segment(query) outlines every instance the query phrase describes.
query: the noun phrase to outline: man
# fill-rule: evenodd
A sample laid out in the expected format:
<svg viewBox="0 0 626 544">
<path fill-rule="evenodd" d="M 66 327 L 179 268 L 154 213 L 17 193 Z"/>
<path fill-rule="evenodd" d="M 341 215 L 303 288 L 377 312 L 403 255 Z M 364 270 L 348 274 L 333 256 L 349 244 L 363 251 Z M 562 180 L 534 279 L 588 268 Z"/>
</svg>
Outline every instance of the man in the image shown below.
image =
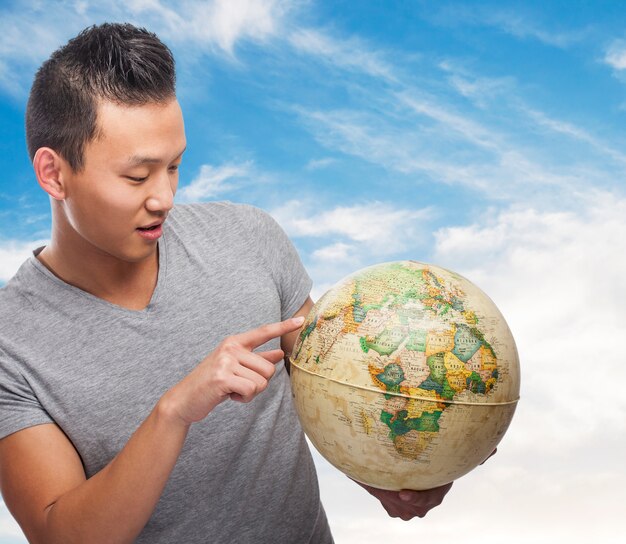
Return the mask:
<svg viewBox="0 0 626 544">
<path fill-rule="evenodd" d="M 26 118 L 27 141 L 37 180 L 52 202 L 52 233 L 50 245 L 37 249 L 0 293 L 0 486 L 5 502 L 31 542 L 73 543 L 164 542 L 333 542 L 319 496 L 313 463 L 293 408 L 283 358 L 292 348 L 303 317 L 311 309 L 310 280 L 286 235 L 269 216 L 253 207 L 223 203 L 173 207 L 179 167 L 186 144 L 182 114 L 175 96 L 174 62 L 169 50 L 150 32 L 127 25 L 104 25 L 88 28 L 51 56 L 38 71 L 31 91 Z M 388 492 L 369 488 L 391 515 L 406 519 L 423 515 L 442 500 L 448 486 L 428 492 Z"/>
</svg>

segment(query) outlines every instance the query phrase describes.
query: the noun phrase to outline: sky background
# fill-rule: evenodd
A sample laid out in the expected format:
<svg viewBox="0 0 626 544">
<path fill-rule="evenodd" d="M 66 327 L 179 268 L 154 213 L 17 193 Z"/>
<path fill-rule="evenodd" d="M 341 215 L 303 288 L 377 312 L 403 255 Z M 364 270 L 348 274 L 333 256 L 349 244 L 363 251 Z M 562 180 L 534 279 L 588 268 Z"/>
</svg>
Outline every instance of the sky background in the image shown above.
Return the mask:
<svg viewBox="0 0 626 544">
<path fill-rule="evenodd" d="M 521 402 L 495 458 L 456 482 L 444 503 L 425 518 L 406 522 L 389 518 L 378 502 L 315 454 L 325 506 L 337 544 L 396 542 L 455 542 L 489 544 L 623 542 L 626 525 L 626 370 L 624 310 L 626 299 L 626 130 L 626 6 L 620 2 L 563 2 L 277 1 L 243 0 L 166 2 L 155 0 L 48 2 L 0 1 L 0 285 L 9 279 L 32 249 L 49 239 L 50 217 L 48 198 L 37 186 L 25 149 L 22 117 L 35 68 L 55 49 L 88 25 L 108 21 L 127 21 L 152 29 L 172 48 L 178 63 L 178 96 L 185 114 L 188 148 L 181 169 L 178 202 L 224 199 L 254 204 L 272 213 L 295 243 L 314 282 L 314 299 L 347 274 L 372 263 L 404 259 L 435 263 L 460 273 L 481 287 L 502 310 L 517 341 L 522 367 Z M 26 542 L 0 502 L 0 544 Z"/>
</svg>

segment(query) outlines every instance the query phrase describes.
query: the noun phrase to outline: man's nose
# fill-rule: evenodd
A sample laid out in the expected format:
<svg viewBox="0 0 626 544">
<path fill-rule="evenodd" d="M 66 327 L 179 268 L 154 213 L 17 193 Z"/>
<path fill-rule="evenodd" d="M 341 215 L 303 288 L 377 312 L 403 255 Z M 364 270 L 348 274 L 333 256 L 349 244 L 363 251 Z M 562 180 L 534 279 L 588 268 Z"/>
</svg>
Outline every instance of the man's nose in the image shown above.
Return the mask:
<svg viewBox="0 0 626 544">
<path fill-rule="evenodd" d="M 175 188 L 172 184 L 173 181 L 166 171 L 166 172 L 155 179 L 146 202 L 146 208 L 150 211 L 157 212 L 162 211 L 167 212 L 173 208 Z"/>
</svg>

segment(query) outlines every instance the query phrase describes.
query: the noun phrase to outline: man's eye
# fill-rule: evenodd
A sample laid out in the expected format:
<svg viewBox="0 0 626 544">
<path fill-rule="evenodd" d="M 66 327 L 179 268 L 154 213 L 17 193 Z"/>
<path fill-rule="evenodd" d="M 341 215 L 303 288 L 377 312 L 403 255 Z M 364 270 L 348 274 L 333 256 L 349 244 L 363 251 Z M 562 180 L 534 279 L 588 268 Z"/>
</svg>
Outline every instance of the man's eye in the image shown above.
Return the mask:
<svg viewBox="0 0 626 544">
<path fill-rule="evenodd" d="M 179 170 L 179 166 L 177 163 L 176 165 L 172 165 L 169 167 L 169 171 L 171 172 L 175 172 Z"/>
<path fill-rule="evenodd" d="M 140 177 L 126 176 L 126 178 L 132 181 L 137 182 L 141 182 L 145 181 L 148 177 L 149 176 Z"/>
</svg>

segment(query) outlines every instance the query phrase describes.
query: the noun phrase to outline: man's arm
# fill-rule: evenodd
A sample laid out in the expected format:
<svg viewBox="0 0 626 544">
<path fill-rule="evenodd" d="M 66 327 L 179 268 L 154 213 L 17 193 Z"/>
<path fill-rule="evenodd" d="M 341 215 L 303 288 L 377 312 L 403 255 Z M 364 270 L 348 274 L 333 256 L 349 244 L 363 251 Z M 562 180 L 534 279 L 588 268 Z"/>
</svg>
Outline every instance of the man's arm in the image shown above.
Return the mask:
<svg viewBox="0 0 626 544">
<path fill-rule="evenodd" d="M 80 457 L 65 434 L 55 424 L 44 424 L 16 432 L 0 441 L 0 488 L 6 504 L 31 543 L 81 542 L 132 542 L 148 520 L 160 496 L 185 440 L 187 429 L 167 413 L 167 408 L 161 404 L 154 409 L 114 460 L 91 478 L 86 479 Z"/>
<path fill-rule="evenodd" d="M 258 353 L 252 350 L 273 338 L 282 337 L 299 328 L 303 321 L 291 319 L 227 338 L 186 377 L 166 392 L 116 457 L 93 477 L 86 479 L 80 458 L 70 441 L 55 424 L 45 424 L 19 431 L 0 440 L 0 490 L 9 509 L 19 523 L 31 543 L 71 543 L 108 544 L 133 542 L 148 520 L 153 511 L 179 455 L 191 424 L 204 418 L 217 405 L 227 399 L 248 402 L 265 389 L 274 372 L 274 365 L 285 356 L 281 349 Z"/>
</svg>

